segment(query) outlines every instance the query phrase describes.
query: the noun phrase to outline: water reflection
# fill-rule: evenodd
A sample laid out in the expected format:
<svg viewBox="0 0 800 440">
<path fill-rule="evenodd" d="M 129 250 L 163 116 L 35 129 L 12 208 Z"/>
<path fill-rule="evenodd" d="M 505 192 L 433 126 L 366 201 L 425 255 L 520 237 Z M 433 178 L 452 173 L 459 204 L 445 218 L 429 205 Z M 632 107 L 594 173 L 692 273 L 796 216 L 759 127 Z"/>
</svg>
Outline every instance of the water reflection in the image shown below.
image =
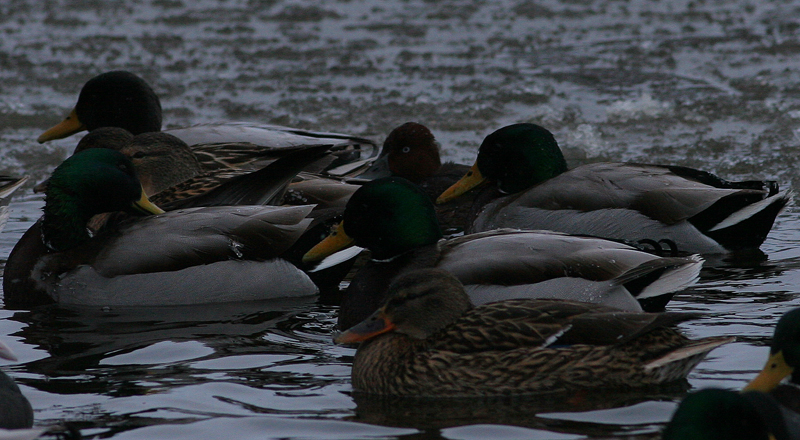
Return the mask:
<svg viewBox="0 0 800 440">
<path fill-rule="evenodd" d="M 549 127 L 576 163 L 603 160 L 677 164 L 707 170 L 731 180 L 775 179 L 786 189 L 797 181 L 800 119 L 797 2 L 775 1 L 700 2 L 515 0 L 472 2 L 462 0 L 385 2 L 356 0 L 303 5 L 283 0 L 189 1 L 158 0 L 37 2 L 24 0 L 0 4 L 2 83 L 0 90 L 0 172 L 41 180 L 76 146 L 74 137 L 40 147 L 35 137 L 70 111 L 82 83 L 102 70 L 133 70 L 151 81 L 161 97 L 169 128 L 207 122 L 241 120 L 351 133 L 381 141 L 393 127 L 413 119 L 429 126 L 443 146 L 443 158 L 472 164 L 482 136 L 513 122 L 534 122 Z M 349 366 L 354 351 L 329 342 L 335 309 L 312 301 L 281 305 L 251 304 L 153 310 L 94 310 L 46 308 L 16 313 L 4 310 L 0 326 L 24 363 L 6 368 L 32 400 L 38 424 L 66 419 L 77 423 L 86 438 L 266 438 L 325 439 L 378 438 L 430 439 L 652 437 L 684 390 L 623 397 L 606 410 L 537 407 L 537 403 L 486 402 L 419 405 L 371 402 L 350 395 Z M 692 337 L 735 335 L 743 338 L 712 353 L 688 378 L 692 387 L 741 386 L 761 368 L 774 323 L 783 312 L 800 304 L 800 212 L 791 206 L 780 218 L 758 255 L 708 260 L 697 287 L 676 296 L 668 309 L 703 312 L 704 317 L 681 325 Z M 19 237 L 40 214 L 41 200 L 30 195 L 15 198 L 10 222 L 0 237 L 0 253 L 6 257 Z"/>
<path fill-rule="evenodd" d="M 27 364 L 27 371 L 49 377 L 46 382 L 32 382 L 38 388 L 69 394 L 70 381 L 58 381 L 61 377 L 90 376 L 91 392 L 106 392 L 112 395 L 132 395 L 146 390 L 137 390 L 136 381 L 141 379 L 142 368 L 148 368 L 148 380 L 170 379 L 180 383 L 181 377 L 172 376 L 180 369 L 199 359 L 206 361 L 232 356 L 262 355 L 266 353 L 277 357 L 278 361 L 265 360 L 266 365 L 280 363 L 280 355 L 289 355 L 292 359 L 321 356 L 318 345 L 329 344 L 327 334 L 330 324 L 320 320 L 332 314 L 330 310 L 315 307 L 315 298 L 220 304 L 209 306 L 142 308 L 70 308 L 47 306 L 28 312 L 16 312 L 11 319 L 27 325 L 13 336 L 21 337 L 23 342 L 46 350 L 51 356 Z M 86 392 L 85 383 L 73 392 Z M 113 384 L 127 383 L 125 387 L 109 386 Z"/>
<path fill-rule="evenodd" d="M 597 390 L 565 394 L 548 394 L 525 396 L 482 398 L 448 398 L 444 399 L 392 397 L 353 393 L 353 398 L 357 406 L 352 420 L 376 425 L 399 427 L 414 427 L 428 432 L 466 425 L 499 424 L 523 427 L 546 431 L 605 437 L 623 434 L 627 430 L 637 429 L 649 433 L 655 433 L 654 418 L 656 423 L 664 414 L 651 415 L 638 423 L 628 420 L 624 423 L 615 423 L 614 410 L 618 409 L 624 412 L 642 402 L 681 400 L 689 388 L 688 382 L 684 381 L 665 386 L 632 390 Z M 600 410 L 610 410 L 602 424 L 594 420 L 580 420 L 589 416 L 579 414 Z M 671 411 L 672 404 L 668 404 L 667 412 Z M 571 417 L 565 413 L 574 413 Z"/>
</svg>

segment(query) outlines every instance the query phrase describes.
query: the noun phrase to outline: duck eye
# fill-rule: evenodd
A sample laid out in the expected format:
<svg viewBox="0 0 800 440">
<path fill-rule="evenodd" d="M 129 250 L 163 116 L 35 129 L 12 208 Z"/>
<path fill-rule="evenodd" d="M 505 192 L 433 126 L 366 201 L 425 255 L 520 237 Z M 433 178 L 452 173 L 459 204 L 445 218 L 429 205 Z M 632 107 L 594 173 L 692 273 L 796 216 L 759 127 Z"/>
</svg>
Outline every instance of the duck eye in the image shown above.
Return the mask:
<svg viewBox="0 0 800 440">
<path fill-rule="evenodd" d="M 137 159 L 143 158 L 147 155 L 144 152 L 140 151 L 139 151 L 135 153 L 130 157 Z"/>
<path fill-rule="evenodd" d="M 403 152 L 401 153 L 409 153 L 411 149 L 409 148 L 411 147 L 406 146 L 404 147 L 403 147 L 401 151 Z"/>
</svg>

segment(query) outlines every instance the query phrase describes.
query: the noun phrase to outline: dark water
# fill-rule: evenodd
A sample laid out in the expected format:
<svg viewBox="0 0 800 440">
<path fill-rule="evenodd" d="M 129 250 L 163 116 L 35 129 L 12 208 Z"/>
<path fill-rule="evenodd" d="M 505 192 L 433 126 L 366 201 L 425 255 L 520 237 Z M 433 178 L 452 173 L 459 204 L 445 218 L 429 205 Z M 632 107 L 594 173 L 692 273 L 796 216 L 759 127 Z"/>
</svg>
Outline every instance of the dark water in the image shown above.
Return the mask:
<svg viewBox="0 0 800 440">
<path fill-rule="evenodd" d="M 240 120 L 352 133 L 381 141 L 391 128 L 410 120 L 426 123 L 441 141 L 446 158 L 471 163 L 481 138 L 508 123 L 532 121 L 550 128 L 573 161 L 624 160 L 694 166 L 732 178 L 777 178 L 785 188 L 795 184 L 800 130 L 800 1 L 517 0 L 513 1 L 378 1 L 294 2 L 286 0 L 130 0 L 125 2 L 5 0 L 0 7 L 0 172 L 42 178 L 75 146 L 77 136 L 40 147 L 34 139 L 70 111 L 81 85 L 94 74 L 113 69 L 129 69 L 145 77 L 161 95 L 167 127 L 225 120 Z M 653 438 L 687 389 L 714 386 L 739 388 L 761 368 L 773 326 L 780 314 L 800 304 L 799 212 L 794 205 L 782 214 L 759 254 L 732 261 L 710 261 L 696 287 L 677 296 L 668 309 L 706 312 L 705 317 L 681 326 L 690 336 L 735 335 L 740 340 L 714 351 L 681 386 L 638 393 L 590 393 L 565 399 L 537 399 L 446 401 L 378 401 L 350 395 L 349 366 L 354 351 L 330 343 L 336 309 L 309 300 L 230 305 L 212 308 L 0 311 L 0 335 L 18 354 L 22 363 L 4 366 L 32 401 L 38 425 L 65 420 L 74 422 L 85 436 L 102 438 L 485 439 Z M 42 201 L 27 188 L 12 204 L 12 218 L 0 238 L 0 257 L 6 258 L 13 244 L 38 216 Z"/>
</svg>

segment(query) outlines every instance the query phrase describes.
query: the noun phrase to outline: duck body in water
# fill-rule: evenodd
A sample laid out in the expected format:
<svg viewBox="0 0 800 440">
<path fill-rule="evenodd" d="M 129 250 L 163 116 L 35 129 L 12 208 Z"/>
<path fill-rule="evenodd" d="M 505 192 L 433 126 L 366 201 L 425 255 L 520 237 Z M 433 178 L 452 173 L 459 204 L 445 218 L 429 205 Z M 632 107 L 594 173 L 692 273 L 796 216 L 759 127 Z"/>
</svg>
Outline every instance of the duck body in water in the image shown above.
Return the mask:
<svg viewBox="0 0 800 440">
<path fill-rule="evenodd" d="M 43 217 L 26 232 L 14 248 L 7 262 L 3 281 L 6 307 L 27 307 L 49 303 L 101 306 L 148 305 L 154 306 L 239 301 L 314 294 L 319 290 L 306 274 L 279 256 L 293 246 L 312 221 L 307 216 L 314 206 L 275 207 L 267 206 L 226 206 L 189 209 L 165 213 L 147 199 L 129 160 L 119 152 L 106 149 L 88 149 L 69 158 L 56 169 L 48 183 Z M 151 215 L 144 218 L 132 218 L 91 237 L 85 225 L 96 214 L 115 211 Z"/>
<path fill-rule="evenodd" d="M 342 343 L 361 342 L 353 362 L 353 386 L 357 391 L 388 395 L 441 397 L 511 395 L 599 388 L 626 388 L 662 384 L 682 379 L 711 350 L 733 339 L 713 337 L 691 341 L 669 326 L 695 316 L 690 314 L 670 313 L 653 314 L 626 312 L 601 305 L 559 300 L 531 299 L 506 300 L 473 307 L 461 283 L 452 275 L 439 269 L 423 269 L 398 276 L 388 290 L 387 300 L 382 307 L 364 321 L 338 336 L 335 341 Z"/>
<path fill-rule="evenodd" d="M 594 302 L 633 311 L 661 310 L 675 292 L 692 284 L 698 276 L 702 261 L 699 257 L 663 258 L 621 243 L 600 239 L 574 236 L 548 231 L 496 230 L 444 240 L 432 202 L 420 188 L 405 179 L 390 177 L 375 180 L 365 184 L 351 197 L 345 209 L 342 221 L 334 232 L 305 255 L 304 262 L 313 262 L 353 245 L 370 249 L 372 259 L 356 273 L 344 294 L 339 315 L 339 328 L 346 329 L 367 317 L 384 301 L 389 282 L 398 275 L 418 268 L 439 268 L 455 274 L 465 286 L 473 303 L 478 304 L 513 298 L 555 298 Z"/>
<path fill-rule="evenodd" d="M 679 251 L 691 253 L 718 253 L 757 248 L 763 243 L 777 216 L 790 200 L 790 191 L 779 191 L 777 182 L 767 181 L 728 182 L 710 173 L 685 167 L 620 163 L 594 163 L 568 170 L 562 153 L 551 132 L 535 124 L 514 124 L 500 129 L 486 137 L 481 145 L 476 162 L 467 175 L 437 198 L 438 203 L 446 203 L 479 186 L 487 185 L 476 198 L 475 206 L 467 227 L 468 231 L 477 232 L 503 227 L 551 230 L 627 241 L 633 243 L 666 241 L 675 245 Z"/>
</svg>

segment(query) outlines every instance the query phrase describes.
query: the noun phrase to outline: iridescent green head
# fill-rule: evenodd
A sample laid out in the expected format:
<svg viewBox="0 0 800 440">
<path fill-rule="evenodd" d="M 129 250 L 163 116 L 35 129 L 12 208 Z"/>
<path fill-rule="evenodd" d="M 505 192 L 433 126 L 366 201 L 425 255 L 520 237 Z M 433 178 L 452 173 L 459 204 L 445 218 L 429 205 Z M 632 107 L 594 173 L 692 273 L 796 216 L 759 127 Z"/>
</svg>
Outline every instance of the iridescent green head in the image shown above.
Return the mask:
<svg viewBox="0 0 800 440">
<path fill-rule="evenodd" d="M 375 259 L 384 259 L 393 257 L 403 252 L 422 246 L 435 243 L 443 236 L 437 220 L 435 209 L 428 196 L 417 186 L 404 178 L 392 177 L 375 180 L 364 185 L 353 194 L 346 207 L 343 218 L 344 231 L 355 240 L 355 244 L 371 250 Z"/>
<path fill-rule="evenodd" d="M 769 417 L 769 411 L 764 414 L 758 410 L 757 405 L 771 404 L 769 400 L 755 399 L 750 397 L 764 397 L 750 393 L 741 393 L 729 390 L 715 389 L 706 389 L 688 395 L 681 403 L 663 433 L 662 439 L 667 440 L 765 440 L 772 438 L 770 424 L 764 417 Z M 772 408 L 776 412 L 775 417 L 780 417 L 779 410 Z"/>
<path fill-rule="evenodd" d="M 440 195 L 437 199 L 437 203 L 446 203 L 473 189 L 488 182 L 495 185 L 500 192 L 508 194 L 517 193 L 567 171 L 566 161 L 553 135 L 546 129 L 535 124 L 523 123 L 504 127 L 487 136 L 480 147 L 476 161 L 467 174 Z"/>
<path fill-rule="evenodd" d="M 566 162 L 560 149 L 552 133 L 540 126 L 528 123 L 511 125 L 500 129 L 486 137 L 480 147 L 476 164 L 482 175 L 488 179 L 495 181 L 500 191 L 511 194 L 524 190 L 536 184 L 556 176 L 567 170 Z"/>
<path fill-rule="evenodd" d="M 404 252 L 423 246 L 436 243 L 442 236 L 434 207 L 429 198 L 419 187 L 405 179 L 397 177 L 390 177 L 373 180 L 365 184 L 352 195 L 346 206 L 342 221 L 337 230 L 307 253 L 303 258 L 306 263 L 318 261 L 333 253 L 350 246 L 355 245 L 369 249 L 374 259 L 385 260 L 399 255 Z"/>
<path fill-rule="evenodd" d="M 116 151 L 105 149 L 89 149 L 73 155 L 56 168 L 49 180 L 47 188 L 42 228 L 45 241 L 52 249 L 61 250 L 75 246 L 90 238 L 85 227 L 91 216 L 106 212 L 123 211 L 135 214 L 156 214 L 164 212 L 149 201 L 144 193 L 130 161 L 122 154 Z"/>
</svg>

